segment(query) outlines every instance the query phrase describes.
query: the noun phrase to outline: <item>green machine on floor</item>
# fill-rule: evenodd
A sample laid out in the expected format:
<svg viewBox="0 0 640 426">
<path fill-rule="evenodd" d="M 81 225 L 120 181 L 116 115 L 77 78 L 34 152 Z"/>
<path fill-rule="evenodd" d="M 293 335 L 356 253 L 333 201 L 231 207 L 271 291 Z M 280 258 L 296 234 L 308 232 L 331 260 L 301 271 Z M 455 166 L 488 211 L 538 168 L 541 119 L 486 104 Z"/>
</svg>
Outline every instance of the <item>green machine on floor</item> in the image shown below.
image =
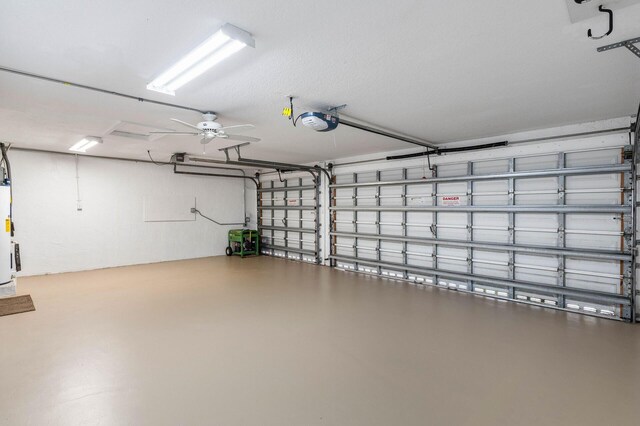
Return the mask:
<svg viewBox="0 0 640 426">
<path fill-rule="evenodd" d="M 237 255 L 243 257 L 249 255 L 259 255 L 260 251 L 259 248 L 260 238 L 257 230 L 245 229 L 233 229 L 228 232 L 228 246 L 226 249 L 226 255 L 228 256 Z"/>
</svg>

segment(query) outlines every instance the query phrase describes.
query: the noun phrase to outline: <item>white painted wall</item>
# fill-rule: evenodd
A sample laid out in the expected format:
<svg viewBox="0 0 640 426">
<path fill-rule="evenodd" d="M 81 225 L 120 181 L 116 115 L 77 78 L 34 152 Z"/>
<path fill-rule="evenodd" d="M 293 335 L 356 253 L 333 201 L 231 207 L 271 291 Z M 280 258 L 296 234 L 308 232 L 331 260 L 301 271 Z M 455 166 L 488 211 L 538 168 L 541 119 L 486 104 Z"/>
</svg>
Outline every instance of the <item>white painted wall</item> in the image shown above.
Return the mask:
<svg viewBox="0 0 640 426">
<path fill-rule="evenodd" d="M 80 195 L 83 211 L 77 211 L 76 174 L 75 158 L 71 156 L 12 150 L 10 154 L 14 186 L 14 217 L 16 229 L 16 238 L 20 244 L 23 269 L 21 276 L 73 271 L 219 255 L 224 253 L 227 230 L 238 226 L 219 226 L 200 217 L 191 221 L 143 222 L 143 197 L 174 197 L 180 194 L 196 198 L 198 209 L 204 214 L 220 222 L 242 222 L 244 216 L 242 194 L 243 180 L 237 179 L 176 175 L 169 166 L 92 158 L 88 156 L 79 156 Z M 247 211 L 255 224 L 255 185 L 247 182 Z"/>
</svg>

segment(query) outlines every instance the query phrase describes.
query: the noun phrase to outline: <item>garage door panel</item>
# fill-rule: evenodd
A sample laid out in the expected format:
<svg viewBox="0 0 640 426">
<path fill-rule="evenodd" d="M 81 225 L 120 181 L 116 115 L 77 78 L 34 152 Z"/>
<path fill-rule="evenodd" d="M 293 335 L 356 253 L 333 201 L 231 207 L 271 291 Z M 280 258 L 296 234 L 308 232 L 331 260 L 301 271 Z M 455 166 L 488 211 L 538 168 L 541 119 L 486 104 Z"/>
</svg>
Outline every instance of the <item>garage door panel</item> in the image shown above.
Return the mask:
<svg viewBox="0 0 640 426">
<path fill-rule="evenodd" d="M 505 213 L 473 213 L 473 232 L 472 236 L 474 241 L 483 242 L 490 242 L 507 244 L 510 240 L 509 219 L 509 215 Z"/>
<path fill-rule="evenodd" d="M 570 152 L 565 154 L 566 160 L 566 167 L 585 167 L 590 166 L 613 165 L 618 164 L 622 162 L 622 156 L 624 148 L 620 147 L 621 148 L 613 148 L 580 152 Z"/>
<path fill-rule="evenodd" d="M 548 271 L 536 269 L 527 268 L 523 267 L 515 267 L 515 279 L 518 280 L 530 282 L 534 282 L 549 285 L 558 285 L 557 280 L 557 271 Z"/>
<path fill-rule="evenodd" d="M 544 177 L 546 178 L 526 179 L 519 179 L 515 181 L 515 203 L 519 205 L 558 205 L 558 185 L 557 178 L 553 177 Z"/>
<path fill-rule="evenodd" d="M 380 260 L 383 262 L 398 263 L 402 263 L 403 261 L 403 256 L 400 254 L 392 253 L 388 253 L 382 252 L 380 255 Z"/>
<path fill-rule="evenodd" d="M 482 275 L 504 278 L 508 278 L 510 271 L 510 258 L 509 253 L 492 250 L 475 249 L 471 253 L 473 262 L 472 263 L 472 269 L 469 271 L 475 274 Z"/>
<path fill-rule="evenodd" d="M 380 233 L 386 235 L 394 235 L 398 236 L 403 234 L 403 212 L 380 212 Z"/>
<path fill-rule="evenodd" d="M 467 265 L 466 261 L 457 260 L 449 259 L 440 259 L 439 257 L 437 265 L 438 269 L 445 271 L 458 272 L 462 271 L 466 271 Z"/>
<path fill-rule="evenodd" d="M 553 169 L 558 167 L 558 155 L 552 154 L 547 155 L 539 155 L 522 157 L 514 159 L 515 170 L 520 171 L 547 170 Z"/>
<path fill-rule="evenodd" d="M 558 235 L 559 223 L 557 214 L 524 214 L 520 213 L 515 216 L 515 242 L 518 244 L 556 247 L 558 244 Z"/>
<path fill-rule="evenodd" d="M 445 239 L 457 239 L 462 240 L 466 239 L 467 231 L 467 216 L 465 213 L 453 212 L 441 212 L 437 214 L 437 222 L 436 226 L 437 232 L 437 237 Z"/>
<path fill-rule="evenodd" d="M 457 183 L 446 184 L 442 184 L 438 185 L 437 194 L 437 205 L 447 205 L 455 197 L 457 205 L 465 205 L 469 204 L 468 198 L 466 194 L 467 192 L 467 187 L 466 183 L 462 182 L 455 182 Z"/>
<path fill-rule="evenodd" d="M 623 181 L 619 173 L 596 176 L 573 176 L 567 177 L 565 182 L 566 194 L 566 204 L 591 204 L 614 205 L 620 204 L 623 187 Z"/>
<path fill-rule="evenodd" d="M 431 257 L 417 256 L 409 254 L 407 256 L 407 265 L 410 267 L 434 268 L 434 262 Z"/>
<path fill-rule="evenodd" d="M 509 184 L 507 180 L 496 180 L 498 181 L 475 182 L 473 185 L 473 205 L 483 205 L 488 206 L 501 205 L 505 205 L 509 204 Z"/>
<path fill-rule="evenodd" d="M 621 250 L 621 238 L 624 230 L 621 228 L 622 220 L 621 216 L 617 214 L 599 214 L 595 215 L 583 214 L 568 214 L 566 217 L 566 247 L 579 248 Z"/>
<path fill-rule="evenodd" d="M 417 256 L 425 257 L 429 257 L 429 258 L 433 255 L 434 251 L 434 245 L 426 243 L 425 244 L 407 243 L 406 245 L 406 249 L 408 253 Z"/>
<path fill-rule="evenodd" d="M 437 173 L 438 177 L 446 177 L 465 176 L 467 173 L 467 165 L 462 163 L 457 163 L 455 164 L 449 164 L 441 165 L 437 167 Z"/>
<path fill-rule="evenodd" d="M 505 173 L 509 171 L 509 159 L 498 159 L 496 160 L 489 160 L 480 162 L 476 162 L 472 164 L 472 175 L 485 175 L 494 174 Z"/>
</svg>

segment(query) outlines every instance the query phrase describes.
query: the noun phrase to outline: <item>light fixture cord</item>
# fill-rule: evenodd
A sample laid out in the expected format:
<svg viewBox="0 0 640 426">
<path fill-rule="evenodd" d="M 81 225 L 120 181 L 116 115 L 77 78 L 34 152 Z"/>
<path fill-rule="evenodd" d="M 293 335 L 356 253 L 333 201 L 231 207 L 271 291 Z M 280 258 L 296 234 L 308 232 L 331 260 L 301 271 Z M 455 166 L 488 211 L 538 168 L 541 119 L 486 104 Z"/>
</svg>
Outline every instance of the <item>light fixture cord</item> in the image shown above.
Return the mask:
<svg viewBox="0 0 640 426">
<path fill-rule="evenodd" d="M 147 150 L 148 155 L 151 161 L 154 165 L 159 166 L 170 165 L 170 163 L 159 163 L 155 161 L 152 157 L 150 153 L 150 150 Z"/>
</svg>

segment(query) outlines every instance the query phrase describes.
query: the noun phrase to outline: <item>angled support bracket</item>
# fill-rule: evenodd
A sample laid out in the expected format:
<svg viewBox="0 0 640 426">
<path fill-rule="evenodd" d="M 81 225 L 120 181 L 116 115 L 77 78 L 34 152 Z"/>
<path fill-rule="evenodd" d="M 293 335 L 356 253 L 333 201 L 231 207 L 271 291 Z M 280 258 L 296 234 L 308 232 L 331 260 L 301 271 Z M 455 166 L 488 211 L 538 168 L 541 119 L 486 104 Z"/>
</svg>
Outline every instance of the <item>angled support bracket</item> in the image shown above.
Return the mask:
<svg viewBox="0 0 640 426">
<path fill-rule="evenodd" d="M 247 142 L 246 143 L 242 143 L 237 145 L 231 146 L 225 148 L 221 148 L 218 150 L 224 152 L 224 153 L 226 157 L 226 161 L 229 162 L 231 160 L 229 154 L 229 150 L 234 149 L 238 157 L 238 160 L 242 159 L 241 158 L 240 152 L 240 148 L 244 146 L 251 145 L 249 144 L 251 143 Z"/>
<path fill-rule="evenodd" d="M 638 38 L 631 39 L 616 43 L 604 46 L 597 48 L 597 52 L 602 52 L 618 48 L 625 47 L 639 58 L 640 58 L 640 48 L 636 47 L 635 44 L 640 42 L 640 37 L 636 37 Z"/>
</svg>

